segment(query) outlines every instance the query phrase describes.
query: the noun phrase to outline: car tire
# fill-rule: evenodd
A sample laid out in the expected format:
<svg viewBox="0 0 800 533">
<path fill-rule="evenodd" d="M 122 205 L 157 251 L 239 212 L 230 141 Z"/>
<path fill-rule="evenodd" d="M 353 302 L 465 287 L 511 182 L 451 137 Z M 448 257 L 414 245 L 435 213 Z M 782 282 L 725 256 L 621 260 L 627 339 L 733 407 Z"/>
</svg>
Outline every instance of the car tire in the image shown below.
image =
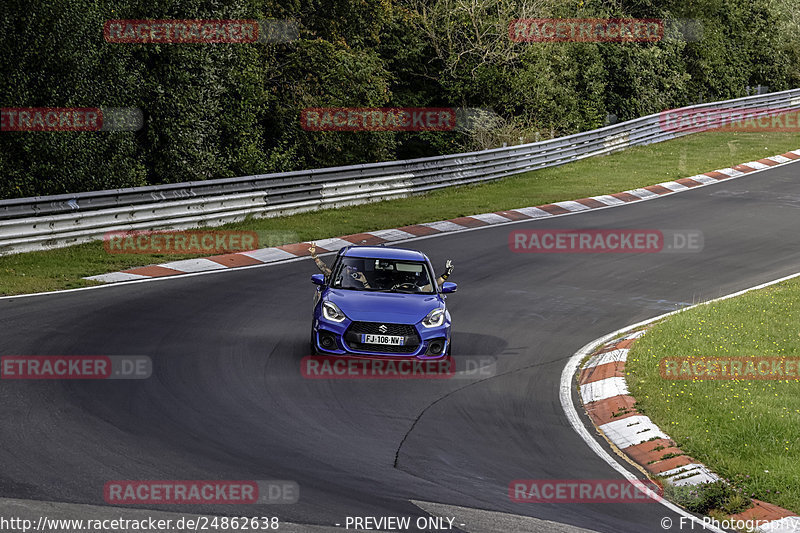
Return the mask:
<svg viewBox="0 0 800 533">
<path fill-rule="evenodd" d="M 448 357 L 452 355 L 452 341 L 451 339 L 448 343 L 448 347 L 446 352 L 446 356 L 448 356 Z"/>
<path fill-rule="evenodd" d="M 317 349 L 315 341 L 315 337 L 313 329 L 312 328 L 309 344 L 309 351 L 310 355 L 314 356 L 319 355 L 319 351 Z"/>
</svg>

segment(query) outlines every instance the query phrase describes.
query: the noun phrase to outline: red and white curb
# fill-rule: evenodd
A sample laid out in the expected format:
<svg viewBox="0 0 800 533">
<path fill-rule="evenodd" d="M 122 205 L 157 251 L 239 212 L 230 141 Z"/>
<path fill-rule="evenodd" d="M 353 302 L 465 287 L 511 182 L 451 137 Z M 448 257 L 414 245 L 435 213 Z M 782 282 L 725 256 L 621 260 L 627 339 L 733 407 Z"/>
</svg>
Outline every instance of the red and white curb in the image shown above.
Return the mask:
<svg viewBox="0 0 800 533">
<path fill-rule="evenodd" d="M 399 242 L 430 235 L 456 232 L 488 226 L 515 223 L 521 221 L 564 215 L 595 209 L 613 207 L 673 194 L 795 161 L 800 159 L 800 149 L 790 152 L 702 174 L 613 194 L 596 196 L 570 201 L 564 201 L 538 206 L 468 216 L 442 221 L 417 224 L 399 228 L 373 231 L 315 241 L 318 253 L 334 252 L 345 246 L 354 244 L 375 245 L 394 242 Z M 310 243 L 304 242 L 275 247 L 194 259 L 190 259 L 140 267 L 83 278 L 90 280 L 107 283 L 137 280 L 273 263 L 310 255 L 308 251 Z"/>
<path fill-rule="evenodd" d="M 603 345 L 582 365 L 579 377 L 579 393 L 586 412 L 598 430 L 619 450 L 654 476 L 659 476 L 669 483 L 677 486 L 696 485 L 717 481 L 721 478 L 704 465 L 687 455 L 675 445 L 674 441 L 646 416 L 638 412 L 635 406 L 636 401 L 629 393 L 625 378 L 625 364 L 631 345 L 647 330 L 641 330 Z M 800 518 L 792 512 L 774 505 L 752 499 L 754 506 L 742 513 L 733 515 L 733 519 L 762 524 L 754 531 L 776 533 L 800 531 Z"/>
</svg>

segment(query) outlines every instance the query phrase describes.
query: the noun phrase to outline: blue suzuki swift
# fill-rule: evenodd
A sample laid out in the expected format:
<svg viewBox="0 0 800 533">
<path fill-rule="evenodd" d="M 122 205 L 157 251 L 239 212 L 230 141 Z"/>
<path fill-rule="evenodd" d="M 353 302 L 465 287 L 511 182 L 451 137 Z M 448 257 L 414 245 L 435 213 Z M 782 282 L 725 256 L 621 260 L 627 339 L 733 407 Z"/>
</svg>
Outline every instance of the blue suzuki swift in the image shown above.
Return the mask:
<svg viewBox="0 0 800 533">
<path fill-rule="evenodd" d="M 445 281 L 439 288 L 429 258 L 419 251 L 377 246 L 348 246 L 340 250 L 331 268 L 331 275 L 316 274 L 311 276 L 312 282 L 317 285 L 311 337 L 311 353 L 319 354 L 359 356 L 414 357 L 420 359 L 438 359 L 450 354 L 450 340 L 451 320 L 445 304 L 445 294 L 455 292 L 458 285 Z"/>
</svg>

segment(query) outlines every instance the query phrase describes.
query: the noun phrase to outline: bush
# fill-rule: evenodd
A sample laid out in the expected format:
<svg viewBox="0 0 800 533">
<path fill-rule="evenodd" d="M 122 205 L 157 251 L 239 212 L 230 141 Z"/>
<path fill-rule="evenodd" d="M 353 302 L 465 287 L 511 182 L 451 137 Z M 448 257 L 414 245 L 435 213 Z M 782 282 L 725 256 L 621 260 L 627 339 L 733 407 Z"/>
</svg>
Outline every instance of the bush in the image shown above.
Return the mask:
<svg viewBox="0 0 800 533">
<path fill-rule="evenodd" d="M 37 133 L 1 133 L 0 138 L 0 199 L 177 182 L 426 156 L 563 135 L 603 126 L 609 113 L 624 120 L 691 103 L 745 95 L 748 86 L 769 85 L 774 91 L 800 85 L 800 21 L 795 0 L 649 0 L 609 3 L 549 0 L 387 0 L 375 3 L 358 0 L 253 0 L 160 2 L 156 0 L 117 0 L 112 4 L 87 0 L 6 0 L 0 18 L 0 107 L 135 107 L 143 110 L 144 126 L 139 132 Z M 486 108 L 501 116 L 496 131 L 404 133 L 306 132 L 299 125 L 300 110 L 313 106 L 413 106 Z M 104 42 L 102 28 L 106 20 L 131 18 L 262 19 L 292 18 L 300 28 L 300 41 L 284 44 L 115 44 Z M 526 17 L 647 17 L 699 19 L 705 32 L 700 43 L 669 39 L 656 43 L 515 43 L 508 38 L 508 21 Z"/>
<path fill-rule="evenodd" d="M 711 483 L 706 483 L 694 486 L 677 486 L 665 483 L 665 495 L 668 499 L 692 512 L 706 514 L 714 510 L 722 511 L 728 514 L 734 514 L 742 512 L 752 504 L 750 498 L 738 489 L 723 480 Z"/>
</svg>

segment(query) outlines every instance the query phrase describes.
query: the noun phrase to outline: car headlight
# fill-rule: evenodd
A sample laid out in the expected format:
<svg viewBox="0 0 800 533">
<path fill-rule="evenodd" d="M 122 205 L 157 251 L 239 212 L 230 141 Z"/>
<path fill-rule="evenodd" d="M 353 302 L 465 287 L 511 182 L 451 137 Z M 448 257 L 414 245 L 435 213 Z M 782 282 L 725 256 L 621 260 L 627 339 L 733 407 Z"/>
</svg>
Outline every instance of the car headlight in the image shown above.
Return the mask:
<svg viewBox="0 0 800 533">
<path fill-rule="evenodd" d="M 442 325 L 444 321 L 445 317 L 445 310 L 442 308 L 437 308 L 428 313 L 428 314 L 422 321 L 422 325 L 427 328 L 438 327 Z"/>
<path fill-rule="evenodd" d="M 333 302 L 327 301 L 323 301 L 322 308 L 323 316 L 327 319 L 331 321 L 339 323 L 344 321 L 347 317 Z"/>
</svg>

